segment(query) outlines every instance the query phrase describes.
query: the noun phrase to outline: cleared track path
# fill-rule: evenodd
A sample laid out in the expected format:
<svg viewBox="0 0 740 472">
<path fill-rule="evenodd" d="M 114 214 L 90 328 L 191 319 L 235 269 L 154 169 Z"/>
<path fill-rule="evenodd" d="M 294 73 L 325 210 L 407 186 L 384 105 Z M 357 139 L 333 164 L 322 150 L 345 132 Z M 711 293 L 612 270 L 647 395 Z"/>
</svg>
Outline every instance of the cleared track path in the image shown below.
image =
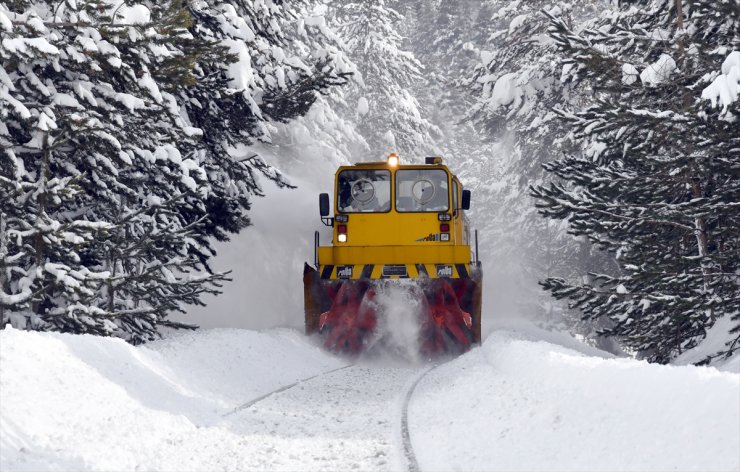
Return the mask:
<svg viewBox="0 0 740 472">
<path fill-rule="evenodd" d="M 328 375 L 334 372 L 352 367 L 352 365 L 348 365 L 342 367 L 308 377 L 284 386 L 250 400 L 228 412 L 222 416 L 226 417 L 230 416 L 248 408 L 265 399 L 289 389 L 293 388 L 302 383 L 307 382 L 321 376 Z"/>
<path fill-rule="evenodd" d="M 214 455 L 214 468 L 236 464 L 242 469 L 261 469 L 268 463 L 271 470 L 409 470 L 418 470 L 409 438 L 407 408 L 415 385 L 431 369 L 427 366 L 382 367 L 370 365 L 354 365 L 338 369 L 289 385 L 249 402 L 226 415 L 222 427 L 227 428 L 243 440 L 235 458 L 233 448 L 229 447 L 228 458 L 218 455 L 218 444 L 206 453 Z"/>
</svg>

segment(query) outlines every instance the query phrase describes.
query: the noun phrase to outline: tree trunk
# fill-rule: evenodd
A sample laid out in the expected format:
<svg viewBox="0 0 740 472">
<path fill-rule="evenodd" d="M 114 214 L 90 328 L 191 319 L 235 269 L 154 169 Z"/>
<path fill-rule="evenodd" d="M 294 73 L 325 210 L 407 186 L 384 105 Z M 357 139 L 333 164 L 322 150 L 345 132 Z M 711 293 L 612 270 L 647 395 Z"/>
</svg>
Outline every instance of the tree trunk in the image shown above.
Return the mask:
<svg viewBox="0 0 740 472">
<path fill-rule="evenodd" d="M 44 217 L 47 207 L 47 194 L 48 190 L 47 185 L 49 177 L 49 164 L 51 156 L 51 151 L 49 141 L 49 135 L 47 131 L 43 138 L 43 151 L 42 164 L 39 175 L 41 191 L 39 194 L 36 224 L 36 232 L 34 240 L 34 253 L 37 267 L 42 267 L 45 254 L 45 247 L 43 235 L 40 226 L 41 221 Z M 41 308 L 41 304 L 38 300 L 32 301 L 32 310 L 36 315 L 40 314 Z"/>
<path fill-rule="evenodd" d="M 4 291 L 6 283 L 6 273 L 5 260 L 7 256 L 7 248 L 6 225 L 6 215 L 0 211 L 0 291 Z M 2 321 L 4 318 L 4 307 L 0 302 L 0 329 L 2 326 Z"/>
<path fill-rule="evenodd" d="M 117 263 L 111 251 L 108 262 L 111 272 L 107 282 L 108 310 L 109 314 L 114 313 L 115 303 L 115 289 L 113 285 L 113 279 L 115 278 L 116 274 Z"/>
<path fill-rule="evenodd" d="M 683 15 L 682 0 L 675 0 L 676 9 L 677 21 L 677 25 L 679 30 L 683 30 L 684 28 L 684 20 Z"/>
<path fill-rule="evenodd" d="M 708 238 L 705 219 L 701 217 L 697 217 L 694 221 L 695 231 L 694 231 L 697 242 L 698 253 L 701 258 L 700 262 L 703 279 L 704 292 L 706 295 L 709 291 L 709 268 L 707 265 L 707 258 L 709 257 Z M 691 184 L 692 198 L 697 199 L 702 197 L 702 187 L 698 178 L 693 178 Z M 716 319 L 713 311 L 710 311 L 710 317 L 713 323 Z"/>
</svg>

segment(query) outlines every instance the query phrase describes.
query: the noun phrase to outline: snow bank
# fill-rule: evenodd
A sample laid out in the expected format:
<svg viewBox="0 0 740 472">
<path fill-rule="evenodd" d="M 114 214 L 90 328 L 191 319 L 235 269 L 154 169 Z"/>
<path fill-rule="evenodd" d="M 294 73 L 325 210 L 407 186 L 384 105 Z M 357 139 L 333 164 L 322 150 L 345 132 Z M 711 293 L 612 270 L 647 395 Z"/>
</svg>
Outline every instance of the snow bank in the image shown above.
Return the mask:
<svg viewBox="0 0 740 472">
<path fill-rule="evenodd" d="M 239 409 L 245 403 L 279 387 L 343 366 L 343 361 L 327 355 L 296 331 L 284 329 L 261 332 L 226 329 L 186 333 L 141 347 L 133 347 L 117 339 L 20 331 L 9 328 L 0 332 L 0 470 L 290 470 L 398 470 L 401 402 L 405 391 L 425 367 L 416 364 L 387 366 L 387 362 L 365 363 L 302 383 L 251 408 Z M 614 358 L 571 341 L 581 352 L 552 343 L 568 343 L 565 335 L 535 331 L 520 323 L 515 331 L 497 330 L 481 347 L 440 367 L 422 380 L 412 398 L 409 414 L 410 434 L 421 470 L 737 470 L 740 465 L 740 375 L 703 367 L 667 367 Z"/>
<path fill-rule="evenodd" d="M 7 328 L 0 333 L 0 470 L 118 470 L 151 469 L 167 454 L 187 454 L 181 446 L 185 439 L 198 434 L 215 441 L 236 442 L 240 436 L 218 424 L 222 415 L 249 400 L 274 389 L 320 372 L 341 366 L 341 362 L 308 343 L 303 336 L 293 330 L 276 330 L 263 333 L 237 330 L 217 330 L 189 333 L 142 347 L 134 347 L 116 339 L 49 333 L 24 332 Z"/>
<path fill-rule="evenodd" d="M 511 332 L 497 332 L 488 338 L 482 347 L 438 369 L 420 383 L 410 409 L 412 437 L 421 470 L 566 470 L 571 471 L 628 470 L 703 470 L 721 471 L 740 469 L 740 375 L 721 372 L 713 368 L 660 366 L 627 359 L 607 359 L 586 356 L 576 351 L 541 341 L 527 340 Z"/>
<path fill-rule="evenodd" d="M 732 341 L 737 338 L 737 334 L 729 332 L 736 326 L 729 315 L 721 318 L 709 329 L 705 338 L 694 348 L 684 352 L 672 362 L 677 365 L 682 365 L 695 364 L 704 361 L 711 356 L 716 356 L 718 352 L 723 352 L 727 351 Z M 723 357 L 714 358 L 711 365 L 721 370 L 731 372 L 740 373 L 740 355 L 735 355 L 729 359 L 721 358 Z"/>
</svg>

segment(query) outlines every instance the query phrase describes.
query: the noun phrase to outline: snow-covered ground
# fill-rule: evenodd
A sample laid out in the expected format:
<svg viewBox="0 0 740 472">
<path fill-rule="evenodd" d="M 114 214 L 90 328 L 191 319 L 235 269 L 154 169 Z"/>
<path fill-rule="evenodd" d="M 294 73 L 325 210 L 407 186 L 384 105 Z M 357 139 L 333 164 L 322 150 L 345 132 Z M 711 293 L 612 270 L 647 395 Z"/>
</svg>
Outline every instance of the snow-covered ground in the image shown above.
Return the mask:
<svg viewBox="0 0 740 472">
<path fill-rule="evenodd" d="M 734 326 L 732 320 L 727 316 L 719 319 L 708 331 L 706 338 L 696 347 L 683 353 L 674 359 L 673 363 L 679 365 L 686 365 L 698 363 L 710 356 L 727 349 L 727 341 L 735 338 L 731 332 Z M 720 358 L 712 364 L 724 370 L 740 373 L 740 355 L 735 355 L 729 359 Z"/>
<path fill-rule="evenodd" d="M 0 333 L 0 470 L 403 470 L 406 466 L 401 445 L 401 410 L 405 394 L 428 365 L 365 359 L 345 369 L 347 361 L 328 355 L 297 331 L 286 329 L 257 330 L 221 329 L 185 333 L 137 348 L 118 340 L 7 329 Z M 423 378 L 411 397 L 408 426 L 420 470 L 740 470 L 740 375 L 705 367 L 652 365 L 627 359 L 618 359 L 582 345 L 566 335 L 541 332 L 525 325 L 496 331 L 477 349 L 437 368 Z M 309 379 L 247 407 L 249 401 L 301 379 Z"/>
<path fill-rule="evenodd" d="M 140 347 L 133 347 L 120 340 L 83 336 L 24 332 L 7 328 L 0 335 L 0 470 L 131 470 L 140 467 L 150 470 L 175 470 L 172 460 L 179 460 L 184 468 L 192 470 L 211 469 L 192 450 L 194 443 L 220 439 L 236 449 L 245 438 L 223 426 L 223 415 L 246 401 L 301 378 L 342 366 L 342 362 L 307 343 L 300 334 L 291 330 L 276 330 L 266 333 L 243 330 L 207 330 L 186 334 Z"/>
<path fill-rule="evenodd" d="M 610 359 L 603 355 L 597 356 L 508 331 L 491 334 L 481 348 L 439 368 L 421 381 L 409 414 L 421 470 L 486 470 L 639 471 L 693 470 L 700 471 L 740 470 L 740 375 L 709 368 L 653 365 L 628 359 Z M 436 444 L 444 447 L 427 447 Z"/>
</svg>

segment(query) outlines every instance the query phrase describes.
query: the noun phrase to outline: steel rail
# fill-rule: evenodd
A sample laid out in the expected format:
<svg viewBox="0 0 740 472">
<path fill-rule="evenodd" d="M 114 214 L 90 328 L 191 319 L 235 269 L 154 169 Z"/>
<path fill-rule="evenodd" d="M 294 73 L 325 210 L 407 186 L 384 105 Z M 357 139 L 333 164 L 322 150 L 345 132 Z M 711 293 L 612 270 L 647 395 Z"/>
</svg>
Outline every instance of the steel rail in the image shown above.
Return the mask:
<svg viewBox="0 0 740 472">
<path fill-rule="evenodd" d="M 411 399 L 416 388 L 422 379 L 431 372 L 442 365 L 446 364 L 446 362 L 441 363 L 428 368 L 419 374 L 407 391 L 404 400 L 402 409 L 401 428 L 403 455 L 406 459 L 409 472 L 420 472 L 419 465 L 414 452 L 409 429 L 408 410 Z"/>
<path fill-rule="evenodd" d="M 303 383 L 325 375 L 328 375 L 335 372 L 349 368 L 354 366 L 354 364 L 350 364 L 338 368 L 316 374 L 299 380 L 259 396 L 223 414 L 222 417 L 227 417 L 249 408 L 255 404 L 272 396 L 293 388 Z"/>
</svg>

